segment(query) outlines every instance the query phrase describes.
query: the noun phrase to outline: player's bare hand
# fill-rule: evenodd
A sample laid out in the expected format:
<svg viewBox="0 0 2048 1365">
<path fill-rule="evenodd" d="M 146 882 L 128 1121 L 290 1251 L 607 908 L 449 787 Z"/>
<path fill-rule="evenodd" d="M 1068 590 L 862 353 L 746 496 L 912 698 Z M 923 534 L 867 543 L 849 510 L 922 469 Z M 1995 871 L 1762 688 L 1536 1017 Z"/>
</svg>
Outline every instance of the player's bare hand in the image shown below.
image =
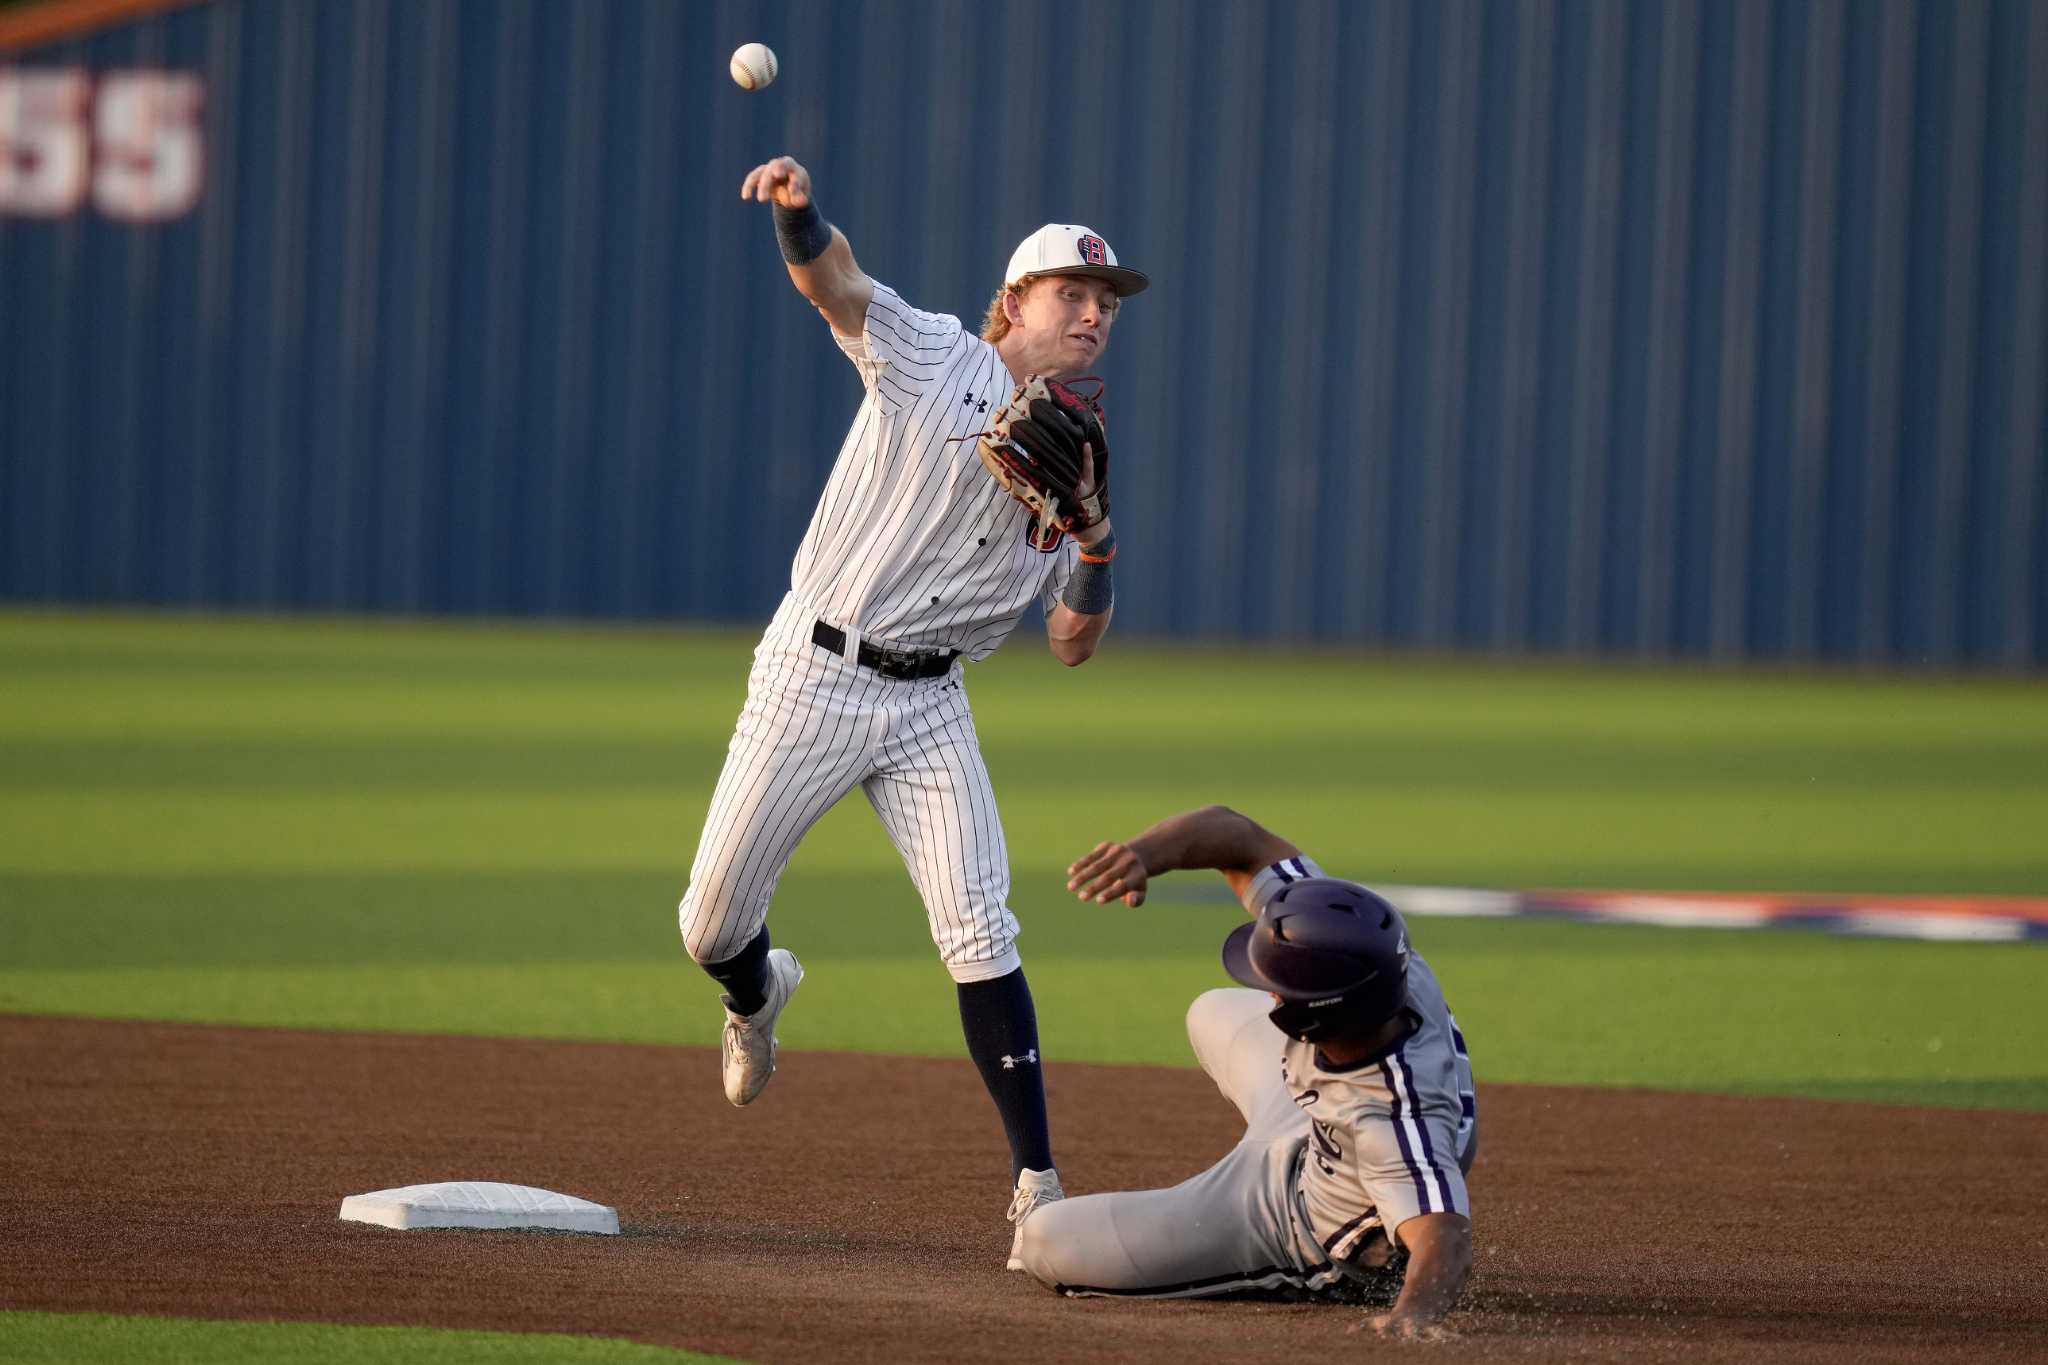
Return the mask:
<svg viewBox="0 0 2048 1365">
<path fill-rule="evenodd" d="M 740 190 L 741 200 L 755 200 L 762 203 L 772 203 L 788 209 L 801 209 L 810 202 L 811 179 L 808 171 L 792 157 L 780 156 L 754 168 L 747 173 Z"/>
<path fill-rule="evenodd" d="M 1118 842 L 1103 842 L 1068 868 L 1068 889 L 1075 892 L 1079 900 L 1105 904 L 1117 899 L 1132 907 L 1142 906 L 1146 898 L 1148 872 L 1143 862 L 1129 846 Z"/>
<path fill-rule="evenodd" d="M 1092 497 L 1097 490 L 1096 469 L 1092 444 L 1084 442 L 1082 446 L 1082 468 L 1076 485 L 1075 498 L 1082 501 Z M 1083 550 L 1093 549 L 1112 534 L 1110 520 L 1106 517 L 1085 530 L 1077 530 L 1072 533 L 1076 544 Z"/>
<path fill-rule="evenodd" d="M 1425 1342 L 1449 1339 L 1453 1334 L 1439 1322 L 1426 1322 L 1411 1314 L 1389 1312 L 1375 1315 L 1353 1325 L 1349 1330 L 1354 1333 L 1367 1331 L 1390 1340 Z"/>
</svg>

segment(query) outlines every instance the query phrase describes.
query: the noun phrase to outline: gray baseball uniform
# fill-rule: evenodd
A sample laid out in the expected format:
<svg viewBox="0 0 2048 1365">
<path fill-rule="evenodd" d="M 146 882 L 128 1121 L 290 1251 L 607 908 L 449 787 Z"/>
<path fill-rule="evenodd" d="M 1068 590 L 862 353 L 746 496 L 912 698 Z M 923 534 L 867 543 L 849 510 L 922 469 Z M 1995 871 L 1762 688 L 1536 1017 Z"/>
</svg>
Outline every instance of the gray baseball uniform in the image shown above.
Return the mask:
<svg viewBox="0 0 2048 1365">
<path fill-rule="evenodd" d="M 1325 1064 L 1312 1044 L 1288 1038 L 1267 1019 L 1273 1001 L 1262 992 L 1235 988 L 1208 991 L 1191 1005 L 1186 1022 L 1196 1058 L 1246 1120 L 1246 1134 L 1232 1151 L 1208 1170 L 1170 1189 L 1088 1195 L 1045 1206 L 1024 1222 L 1021 1241 L 1023 1266 L 1044 1284 L 1066 1293 L 1156 1297 L 1200 1297 L 1253 1289 L 1327 1290 L 1393 1258 L 1400 1224 L 1423 1213 L 1471 1214 L 1463 1176 L 1477 1147 L 1474 1087 L 1465 1043 L 1426 962 L 1410 953 L 1406 1009 L 1417 1022 L 1415 1031 L 1383 1055 L 1340 1067 Z M 1288 882 L 1325 874 L 1304 856 L 1263 868 L 1246 890 L 1245 905 L 1255 914 Z"/>
</svg>

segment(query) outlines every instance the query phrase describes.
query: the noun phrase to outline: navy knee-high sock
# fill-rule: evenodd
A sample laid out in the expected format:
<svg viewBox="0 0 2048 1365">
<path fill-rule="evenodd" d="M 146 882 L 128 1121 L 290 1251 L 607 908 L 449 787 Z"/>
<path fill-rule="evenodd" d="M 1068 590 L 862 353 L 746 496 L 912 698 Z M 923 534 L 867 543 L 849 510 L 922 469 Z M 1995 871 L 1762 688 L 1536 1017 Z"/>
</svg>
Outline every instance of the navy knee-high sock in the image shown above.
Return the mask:
<svg viewBox="0 0 2048 1365">
<path fill-rule="evenodd" d="M 1046 1171 L 1053 1168 L 1034 1005 L 1022 968 L 994 980 L 955 984 L 966 1045 L 999 1112 L 1013 1155 L 1013 1181 L 1023 1168 Z"/>
<path fill-rule="evenodd" d="M 755 937 L 735 955 L 722 961 L 700 964 L 705 972 L 725 988 L 729 1008 L 740 1015 L 750 1015 L 760 1010 L 765 1003 L 769 977 L 766 961 L 771 944 L 768 930 L 765 923 Z"/>
</svg>

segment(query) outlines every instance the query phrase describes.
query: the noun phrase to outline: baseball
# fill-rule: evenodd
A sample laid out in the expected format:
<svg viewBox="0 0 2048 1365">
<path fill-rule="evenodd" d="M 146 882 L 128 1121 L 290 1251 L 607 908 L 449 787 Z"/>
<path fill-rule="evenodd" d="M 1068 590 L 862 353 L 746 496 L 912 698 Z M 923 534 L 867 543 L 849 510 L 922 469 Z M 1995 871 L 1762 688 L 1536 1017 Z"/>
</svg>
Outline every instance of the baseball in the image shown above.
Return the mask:
<svg viewBox="0 0 2048 1365">
<path fill-rule="evenodd" d="M 732 56 L 729 67 L 732 78 L 744 90 L 757 90 L 765 87 L 775 80 L 779 69 L 777 58 L 770 48 L 760 42 L 750 42 L 739 47 Z"/>
</svg>

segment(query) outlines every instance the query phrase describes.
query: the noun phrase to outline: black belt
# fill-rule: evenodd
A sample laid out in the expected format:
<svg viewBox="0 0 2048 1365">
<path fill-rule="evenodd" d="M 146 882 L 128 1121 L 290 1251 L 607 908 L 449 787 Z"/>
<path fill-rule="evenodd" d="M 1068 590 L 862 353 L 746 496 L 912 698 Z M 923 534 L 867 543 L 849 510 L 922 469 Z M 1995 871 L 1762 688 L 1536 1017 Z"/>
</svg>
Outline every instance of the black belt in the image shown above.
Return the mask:
<svg viewBox="0 0 2048 1365">
<path fill-rule="evenodd" d="M 946 675 L 959 651 L 930 652 L 881 648 L 863 640 L 857 652 L 857 662 L 886 678 L 905 680 L 927 679 Z M 814 626 L 812 642 L 844 658 L 846 651 L 846 633 L 819 620 Z"/>
</svg>

